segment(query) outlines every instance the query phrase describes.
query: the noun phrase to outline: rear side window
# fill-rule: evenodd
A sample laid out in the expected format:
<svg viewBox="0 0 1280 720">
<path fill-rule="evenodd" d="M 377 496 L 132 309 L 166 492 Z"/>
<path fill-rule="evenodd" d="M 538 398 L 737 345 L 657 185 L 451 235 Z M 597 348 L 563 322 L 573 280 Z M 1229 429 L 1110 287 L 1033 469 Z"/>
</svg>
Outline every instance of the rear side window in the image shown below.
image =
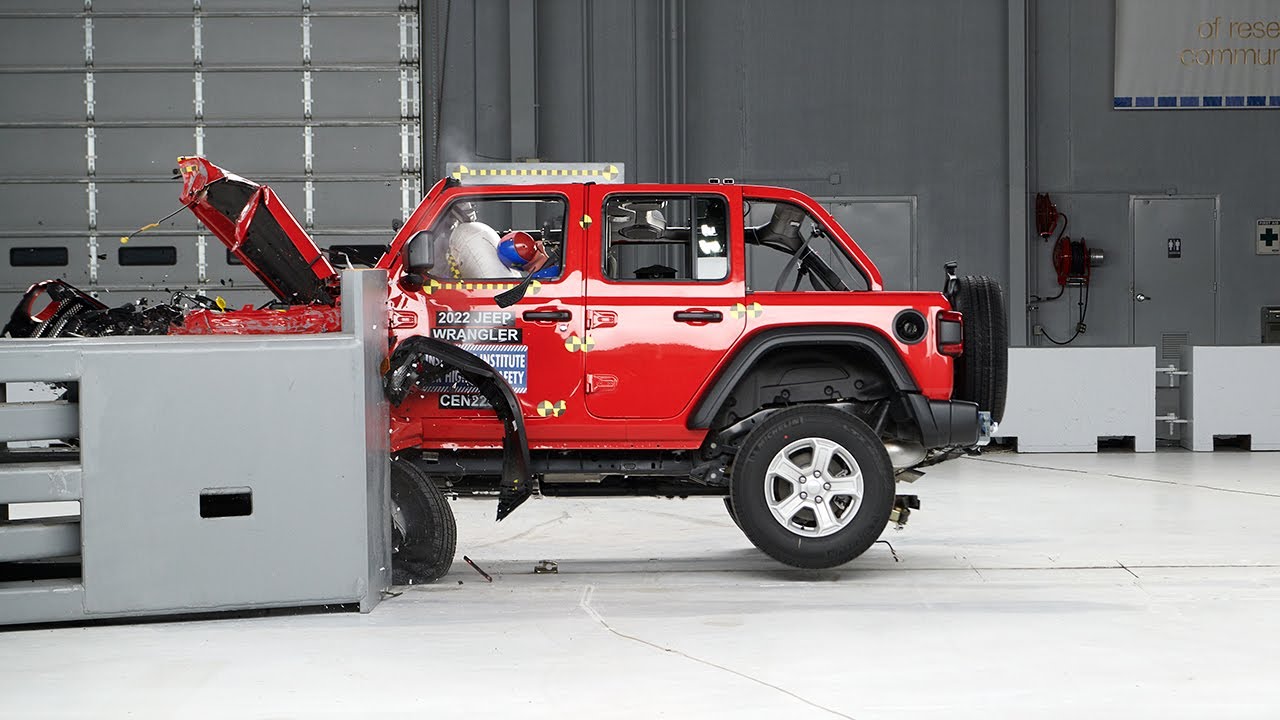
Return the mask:
<svg viewBox="0 0 1280 720">
<path fill-rule="evenodd" d="M 616 281 L 723 281 L 729 276 L 728 206 L 725 197 L 716 195 L 641 195 L 613 194 L 606 199 L 603 214 L 605 222 L 603 233 L 604 277 Z"/>
<path fill-rule="evenodd" d="M 744 203 L 745 223 L 745 238 L 748 292 L 773 291 L 811 291 L 816 292 L 869 290 L 869 285 L 863 273 L 825 227 L 800 207 L 792 204 L 748 198 Z"/>
</svg>

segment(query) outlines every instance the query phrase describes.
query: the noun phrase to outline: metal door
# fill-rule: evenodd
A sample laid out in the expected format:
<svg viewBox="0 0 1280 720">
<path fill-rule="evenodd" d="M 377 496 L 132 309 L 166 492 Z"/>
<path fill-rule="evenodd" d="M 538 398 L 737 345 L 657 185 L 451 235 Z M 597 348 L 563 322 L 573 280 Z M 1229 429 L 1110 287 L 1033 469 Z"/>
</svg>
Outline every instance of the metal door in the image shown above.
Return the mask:
<svg viewBox="0 0 1280 720">
<path fill-rule="evenodd" d="M 1133 340 L 1136 346 L 1155 346 L 1158 366 L 1185 368 L 1181 352 L 1183 345 L 1214 345 L 1216 329 L 1216 258 L 1218 202 L 1217 197 L 1135 197 L 1131 199 L 1132 241 L 1134 257 L 1131 293 Z M 1157 379 L 1157 416 L 1182 417 L 1177 375 L 1160 375 Z M 1179 424 L 1160 422 L 1156 426 L 1157 438 L 1175 440 L 1180 436 Z"/>
<path fill-rule="evenodd" d="M 200 288 L 225 296 L 234 305 L 265 300 L 271 294 L 186 212 L 122 245 L 116 239 L 176 209 L 180 183 L 169 179 L 176 155 L 201 154 L 250 179 L 270 183 L 322 247 L 377 255 L 392 236 L 391 220 L 408 217 L 421 196 L 418 3 L 377 0 L 213 2 L 155 2 L 6 0 L 0 7 L 6 42 L 0 46 L 0 181 L 0 305 L 8 309 L 31 282 L 60 276 L 88 290 L 119 293 L 105 298 L 113 305 L 145 295 L 162 300 L 175 288 Z"/>
<path fill-rule="evenodd" d="M 1131 288 L 1134 345 L 1155 346 L 1162 363 L 1178 361 L 1177 350 L 1181 345 L 1210 345 L 1215 343 L 1217 211 L 1217 197 L 1134 197 L 1131 202 L 1134 260 L 1133 283 Z"/>
</svg>

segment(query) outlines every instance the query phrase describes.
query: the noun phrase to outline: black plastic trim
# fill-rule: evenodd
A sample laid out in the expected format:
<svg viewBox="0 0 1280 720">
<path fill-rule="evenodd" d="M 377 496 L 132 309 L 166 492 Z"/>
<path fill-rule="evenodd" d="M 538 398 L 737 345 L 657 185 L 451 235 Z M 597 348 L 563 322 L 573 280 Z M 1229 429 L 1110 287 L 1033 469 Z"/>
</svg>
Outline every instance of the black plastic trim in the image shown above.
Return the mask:
<svg viewBox="0 0 1280 720">
<path fill-rule="evenodd" d="M 691 429 L 706 429 L 739 382 L 766 353 L 785 346 L 841 345 L 856 347 L 870 351 L 881 361 L 898 390 L 906 392 L 918 392 L 918 388 L 888 339 L 870 328 L 831 326 L 801 328 L 780 328 L 764 331 L 748 340 L 719 375 L 691 413 L 686 426 Z"/>
<path fill-rule="evenodd" d="M 444 341 L 421 336 L 413 336 L 402 341 L 393 352 L 383 377 L 384 391 L 393 405 L 399 406 L 414 388 L 428 385 L 451 370 L 457 370 L 463 378 L 477 387 L 504 425 L 502 474 L 500 483 L 497 520 L 502 520 L 529 497 L 532 491 L 531 461 L 526 429 L 520 403 L 511 387 L 495 369 L 480 357 Z"/>
<path fill-rule="evenodd" d="M 980 434 L 977 403 L 963 401 L 931 400 L 917 393 L 912 393 L 905 396 L 915 418 L 921 435 L 921 443 L 927 449 L 951 446 L 971 446 L 977 444 Z"/>
<path fill-rule="evenodd" d="M 910 307 L 899 312 L 895 317 L 892 324 L 894 334 L 897 339 L 905 344 L 912 345 L 923 341 L 928 334 L 928 322 L 924 315 L 917 310 Z M 909 317 L 917 321 L 921 329 L 918 335 L 913 337 L 904 335 L 899 328 L 899 324 L 905 317 Z"/>
</svg>

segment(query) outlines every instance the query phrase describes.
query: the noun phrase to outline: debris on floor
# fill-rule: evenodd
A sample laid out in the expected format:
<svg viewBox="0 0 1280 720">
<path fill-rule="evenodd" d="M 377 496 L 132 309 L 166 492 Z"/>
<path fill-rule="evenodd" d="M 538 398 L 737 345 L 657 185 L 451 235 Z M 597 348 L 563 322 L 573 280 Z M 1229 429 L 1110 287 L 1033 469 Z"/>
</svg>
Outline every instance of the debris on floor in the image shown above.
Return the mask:
<svg viewBox="0 0 1280 720">
<path fill-rule="evenodd" d="M 489 582 L 493 582 L 493 578 L 468 557 L 464 555 L 463 560 L 474 569 Z"/>
</svg>

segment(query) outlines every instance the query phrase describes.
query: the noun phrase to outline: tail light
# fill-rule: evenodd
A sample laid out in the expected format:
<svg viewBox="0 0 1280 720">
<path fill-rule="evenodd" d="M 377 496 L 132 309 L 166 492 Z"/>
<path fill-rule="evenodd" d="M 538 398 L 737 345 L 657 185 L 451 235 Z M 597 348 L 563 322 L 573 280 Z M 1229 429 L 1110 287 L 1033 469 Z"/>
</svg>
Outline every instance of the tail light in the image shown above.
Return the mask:
<svg viewBox="0 0 1280 720">
<path fill-rule="evenodd" d="M 953 357 L 963 355 L 963 317 L 960 312 L 952 310 L 939 312 L 937 320 L 937 340 L 939 352 Z"/>
</svg>

